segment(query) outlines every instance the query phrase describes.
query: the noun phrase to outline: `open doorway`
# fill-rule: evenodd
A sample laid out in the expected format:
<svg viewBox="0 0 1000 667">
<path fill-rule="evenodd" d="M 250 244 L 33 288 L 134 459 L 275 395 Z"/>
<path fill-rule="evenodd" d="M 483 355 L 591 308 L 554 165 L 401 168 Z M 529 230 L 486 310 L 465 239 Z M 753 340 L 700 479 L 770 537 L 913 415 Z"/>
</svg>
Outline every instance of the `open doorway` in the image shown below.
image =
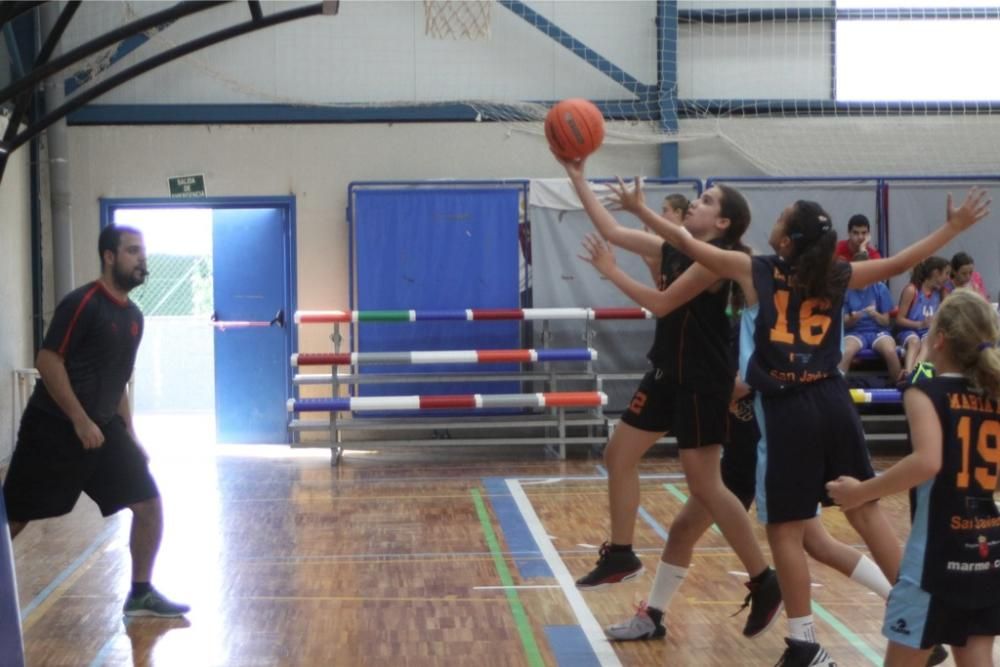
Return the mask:
<svg viewBox="0 0 1000 667">
<path fill-rule="evenodd" d="M 143 311 L 145 321 L 144 337 L 136 359 L 134 409 L 137 415 L 188 415 L 200 418 L 214 418 L 215 401 L 213 332 L 209 324 L 213 309 L 212 209 L 165 209 L 120 209 L 115 212 L 114 224 L 133 226 L 143 232 L 147 253 L 148 279 L 129 295 Z"/>
<path fill-rule="evenodd" d="M 102 224 L 124 224 L 138 228 L 144 233 L 150 272 L 147 282 L 130 295 L 145 313 L 146 327 L 136 364 L 134 396 L 136 417 L 177 434 L 208 434 L 218 443 L 289 443 L 286 402 L 292 391 L 289 356 L 298 348 L 294 328 L 287 326 L 295 309 L 294 268 L 294 199 L 277 198 L 217 198 L 188 202 L 149 199 L 102 200 Z"/>
</svg>

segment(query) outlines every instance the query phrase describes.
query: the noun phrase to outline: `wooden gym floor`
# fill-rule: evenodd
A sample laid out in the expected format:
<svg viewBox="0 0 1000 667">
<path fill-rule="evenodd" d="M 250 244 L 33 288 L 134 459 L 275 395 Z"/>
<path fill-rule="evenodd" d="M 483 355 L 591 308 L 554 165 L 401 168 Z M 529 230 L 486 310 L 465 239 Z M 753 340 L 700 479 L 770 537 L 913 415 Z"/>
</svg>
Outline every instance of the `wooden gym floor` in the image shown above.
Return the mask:
<svg viewBox="0 0 1000 667">
<path fill-rule="evenodd" d="M 687 491 L 676 458 L 654 454 L 643 465 L 643 496 L 635 543 L 648 569 L 640 579 L 599 592 L 579 593 L 571 583 L 591 567 L 608 527 L 606 490 L 600 459 L 581 455 L 569 461 L 546 460 L 538 450 L 417 449 L 346 455 L 341 468 L 331 468 L 326 450 L 292 451 L 284 446 L 215 446 L 208 430 L 187 429 L 181 421 L 149 418 L 138 423 L 164 498 L 167 528 L 153 582 L 164 594 L 194 607 L 186 619 L 122 619 L 121 610 L 129 579 L 127 515 L 104 520 L 85 497 L 70 516 L 31 524 L 14 544 L 28 666 L 150 665 L 176 667 L 303 665 L 453 665 L 500 666 L 669 665 L 673 667 L 773 665 L 783 649 L 784 619 L 757 641 L 746 640 L 739 634 L 746 616 L 731 617 L 743 601 L 745 573 L 716 530 L 699 542 L 691 572 L 667 614 L 667 639 L 614 645 L 603 639 L 602 626 L 627 618 L 649 589 L 664 536 Z M 878 597 L 824 566 L 813 563 L 815 613 L 822 642 L 842 667 L 879 665 L 886 644 L 880 633 L 883 604 Z M 822 518 L 834 536 L 854 545 L 860 542 L 837 509 L 829 509 Z M 909 529 L 905 497 L 884 500 L 902 541 Z"/>
</svg>

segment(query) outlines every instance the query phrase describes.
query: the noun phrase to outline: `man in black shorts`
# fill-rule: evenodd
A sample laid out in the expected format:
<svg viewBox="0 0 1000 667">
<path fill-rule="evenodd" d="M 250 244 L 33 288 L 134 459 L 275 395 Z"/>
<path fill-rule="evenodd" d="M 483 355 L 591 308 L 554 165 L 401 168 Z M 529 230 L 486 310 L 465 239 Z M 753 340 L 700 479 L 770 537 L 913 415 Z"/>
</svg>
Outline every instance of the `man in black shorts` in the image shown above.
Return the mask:
<svg viewBox="0 0 1000 667">
<path fill-rule="evenodd" d="M 110 226 L 101 231 L 98 250 L 102 265 L 102 277 L 71 292 L 58 304 L 35 364 L 41 375 L 21 420 L 17 441 L 3 489 L 11 537 L 16 537 L 30 521 L 63 515 L 71 512 L 82 491 L 92 498 L 106 517 L 128 507 L 133 514 L 130 542 L 132 587 L 123 609 L 126 616 L 177 617 L 189 611 L 189 607 L 169 601 L 151 586 L 151 573 L 164 528 L 160 495 L 133 429 L 126 389 L 143 331 L 143 315 L 127 294 L 146 280 L 146 252 L 141 233 L 132 227 Z"/>
</svg>

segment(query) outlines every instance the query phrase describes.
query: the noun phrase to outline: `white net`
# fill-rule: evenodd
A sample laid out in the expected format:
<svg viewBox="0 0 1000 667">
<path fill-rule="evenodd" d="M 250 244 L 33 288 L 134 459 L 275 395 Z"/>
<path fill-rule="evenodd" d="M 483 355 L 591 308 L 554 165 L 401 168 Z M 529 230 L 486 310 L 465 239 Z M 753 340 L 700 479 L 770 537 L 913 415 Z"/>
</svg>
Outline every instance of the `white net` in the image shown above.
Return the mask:
<svg viewBox="0 0 1000 667">
<path fill-rule="evenodd" d="M 1000 79 L 981 80 L 981 66 L 1000 57 L 1000 6 L 995 2 L 907 0 L 892 2 L 869 0 L 738 2 L 715 0 L 680 3 L 676 35 L 653 35 L 658 72 L 677 74 L 634 83 L 617 74 L 625 96 L 602 103 L 606 117 L 632 120 L 609 133 L 609 142 L 692 141 L 691 152 L 708 145 L 720 156 L 730 155 L 767 175 L 915 175 L 991 174 L 997 171 L 996 145 L 1000 145 Z M 506 105 L 478 102 L 486 118 L 511 121 L 543 119 L 546 105 Z M 581 43 L 570 48 L 581 59 L 597 64 Z"/>
<path fill-rule="evenodd" d="M 424 0 L 425 34 L 436 39 L 490 39 L 491 16 L 493 0 Z"/>
<path fill-rule="evenodd" d="M 121 94 L 123 102 L 136 98 L 173 103 L 265 103 L 301 106 L 399 110 L 398 119 L 414 119 L 414 107 L 471 108 L 477 120 L 503 122 L 514 132 L 535 134 L 543 142 L 542 122 L 550 105 L 561 98 L 582 97 L 596 101 L 609 121 L 605 144 L 678 142 L 686 173 L 725 174 L 727 165 L 738 164 L 741 172 L 809 176 L 994 174 L 997 170 L 996 146 L 1000 146 L 1000 78 L 984 74 L 1000 56 L 1000 4 L 992 0 L 691 0 L 674 3 L 610 0 L 434 1 L 389 1 L 346 3 L 337 18 L 294 27 L 295 52 L 280 49 L 263 36 L 245 38 L 210 53 L 190 55 L 161 86 L 154 76 Z M 179 42 L 179 25 L 147 37 L 160 49 Z M 146 12 L 145 3 L 121 2 L 129 19 Z M 259 52 L 283 54 L 280 62 L 259 64 Z M 175 98 L 158 100 L 164 90 L 174 91 Z"/>
<path fill-rule="evenodd" d="M 1000 12 L 995 2 L 940 0 L 837 0 L 832 3 L 768 3 L 757 11 L 718 8 L 719 4 L 695 3 L 681 13 L 678 42 L 678 87 L 682 131 L 705 130 L 768 175 L 990 174 L 998 167 L 993 147 L 1000 138 L 997 116 L 1000 87 L 996 81 L 985 82 L 975 74 L 984 62 L 995 62 L 1000 52 Z"/>
</svg>

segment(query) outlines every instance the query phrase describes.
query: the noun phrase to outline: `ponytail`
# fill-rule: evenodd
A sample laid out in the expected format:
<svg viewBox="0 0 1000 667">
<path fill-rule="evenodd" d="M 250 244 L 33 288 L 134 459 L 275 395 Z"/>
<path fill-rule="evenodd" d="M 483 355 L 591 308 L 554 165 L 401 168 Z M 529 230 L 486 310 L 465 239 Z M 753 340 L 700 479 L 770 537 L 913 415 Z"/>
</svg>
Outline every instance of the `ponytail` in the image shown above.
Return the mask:
<svg viewBox="0 0 1000 667">
<path fill-rule="evenodd" d="M 995 344 L 979 350 L 978 358 L 972 370 L 972 376 L 973 384 L 995 400 L 1000 400 L 1000 348 Z"/>
<path fill-rule="evenodd" d="M 809 298 L 834 299 L 845 286 L 839 283 L 835 274 L 836 259 L 834 254 L 837 238 L 830 217 L 818 203 L 810 201 L 800 200 L 794 204 L 792 212 L 786 221 L 785 233 L 793 241 L 793 252 L 789 259 L 792 269 L 793 282 Z"/>
<path fill-rule="evenodd" d="M 948 343 L 948 351 L 955 363 L 961 367 L 963 373 L 976 388 L 995 400 L 1000 400 L 1000 350 L 997 346 L 1000 341 L 1000 329 L 995 311 L 981 296 L 965 288 L 959 288 L 946 298 L 935 315 L 930 335 L 942 334 Z"/>
</svg>

